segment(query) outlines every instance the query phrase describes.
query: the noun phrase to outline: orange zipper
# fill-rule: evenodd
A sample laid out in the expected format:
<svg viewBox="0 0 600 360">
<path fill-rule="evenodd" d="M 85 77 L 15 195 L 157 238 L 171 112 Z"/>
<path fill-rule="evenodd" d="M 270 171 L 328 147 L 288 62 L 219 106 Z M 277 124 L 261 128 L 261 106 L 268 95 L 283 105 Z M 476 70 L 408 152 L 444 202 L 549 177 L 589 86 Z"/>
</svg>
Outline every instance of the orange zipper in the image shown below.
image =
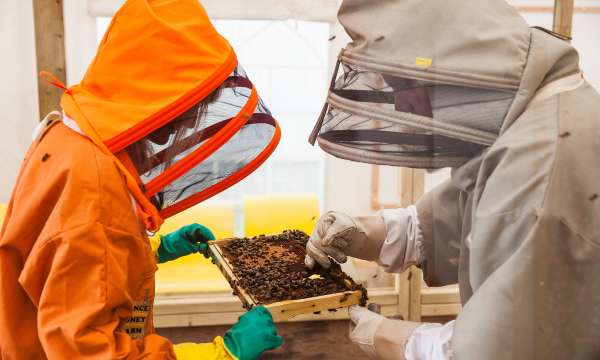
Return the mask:
<svg viewBox="0 0 600 360">
<path fill-rule="evenodd" d="M 258 103 L 258 96 L 255 88 L 253 86 L 252 92 L 247 102 L 234 119 L 203 145 L 184 158 L 179 161 L 153 180 L 146 184 L 146 194 L 149 198 L 187 172 L 193 167 L 214 153 L 239 131 L 244 124 L 250 119 L 256 108 Z"/>
<path fill-rule="evenodd" d="M 218 71 L 215 72 L 213 76 L 166 108 L 144 120 L 122 133 L 104 142 L 111 152 L 115 153 L 121 150 L 144 137 L 153 131 L 160 128 L 186 111 L 199 102 L 207 96 L 225 81 L 237 66 L 237 59 L 235 54 L 232 50 L 230 55 Z"/>
</svg>

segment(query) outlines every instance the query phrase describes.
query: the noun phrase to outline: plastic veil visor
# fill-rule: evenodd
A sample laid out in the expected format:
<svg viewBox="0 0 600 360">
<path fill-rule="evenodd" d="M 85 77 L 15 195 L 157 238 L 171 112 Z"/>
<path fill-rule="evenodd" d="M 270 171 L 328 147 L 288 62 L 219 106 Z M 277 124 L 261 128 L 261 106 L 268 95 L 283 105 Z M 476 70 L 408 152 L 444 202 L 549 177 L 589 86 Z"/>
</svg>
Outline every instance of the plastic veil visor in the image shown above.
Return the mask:
<svg viewBox="0 0 600 360">
<path fill-rule="evenodd" d="M 223 84 L 200 102 L 170 122 L 127 147 L 125 151 L 129 162 L 126 166 L 135 170 L 145 194 L 159 211 L 162 218 L 167 218 L 217 194 L 238 182 L 251 173 L 269 157 L 276 147 L 280 138 L 280 130 L 276 121 L 258 96 L 255 89 L 242 68 L 239 65 Z"/>
</svg>

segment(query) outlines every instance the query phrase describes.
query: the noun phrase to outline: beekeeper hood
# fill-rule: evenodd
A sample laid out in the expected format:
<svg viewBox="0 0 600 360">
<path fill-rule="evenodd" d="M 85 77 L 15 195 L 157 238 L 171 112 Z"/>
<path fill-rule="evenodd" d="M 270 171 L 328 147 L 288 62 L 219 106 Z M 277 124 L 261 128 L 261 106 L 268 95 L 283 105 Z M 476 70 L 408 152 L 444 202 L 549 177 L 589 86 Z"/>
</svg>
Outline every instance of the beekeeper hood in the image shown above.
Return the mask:
<svg viewBox="0 0 600 360">
<path fill-rule="evenodd" d="M 280 138 L 280 128 L 260 99 L 254 87 L 239 64 L 229 43 L 216 32 L 198 0 L 128 0 L 115 15 L 100 45 L 96 56 L 80 84 L 66 89 L 61 101 L 66 116 L 74 120 L 84 133 L 106 152 L 115 155 L 115 160 L 124 173 L 129 189 L 134 196 L 148 229 L 156 229 L 164 218 L 171 216 L 232 186 L 256 169 L 272 153 Z"/>
<path fill-rule="evenodd" d="M 577 54 L 568 43 L 538 29 L 531 29 L 513 7 L 502 0 L 465 1 L 461 0 L 344 0 L 337 16 L 353 41 L 340 53 L 326 104 L 310 139 L 313 144 L 316 139 L 322 149 L 337 157 L 368 163 L 423 168 L 457 167 L 486 148 L 520 115 L 539 87 L 552 80 L 577 72 Z"/>
</svg>

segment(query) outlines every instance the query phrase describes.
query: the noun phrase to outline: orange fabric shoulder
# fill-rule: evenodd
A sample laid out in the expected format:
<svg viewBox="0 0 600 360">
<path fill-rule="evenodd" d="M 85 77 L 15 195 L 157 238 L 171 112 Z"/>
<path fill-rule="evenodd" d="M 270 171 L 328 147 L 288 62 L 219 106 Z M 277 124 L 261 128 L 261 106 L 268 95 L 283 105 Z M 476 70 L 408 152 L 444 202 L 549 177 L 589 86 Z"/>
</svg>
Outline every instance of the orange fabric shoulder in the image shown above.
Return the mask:
<svg viewBox="0 0 600 360">
<path fill-rule="evenodd" d="M 69 358 L 75 352 L 103 353 L 95 358 L 113 358 L 110 354 L 128 352 L 131 358 L 174 358 L 170 342 L 164 338 L 150 336 L 135 341 L 120 327 L 132 315 L 133 301 L 153 303 L 155 261 L 132 206 L 132 202 L 122 176 L 112 158 L 102 153 L 95 144 L 59 122 L 52 125 L 29 149 L 14 190 L 0 238 L 0 280 L 6 296 L 0 298 L 0 352 L 11 358 Z M 147 316 L 147 335 L 152 333 L 151 311 Z M 114 339 L 91 335 L 114 333 Z"/>
<path fill-rule="evenodd" d="M 7 225 L 5 233 L 31 234 L 31 240 L 51 237 L 60 232 L 73 227 L 93 222 L 99 222 L 107 226 L 130 232 L 134 229 L 140 229 L 125 182 L 112 158 L 102 153 L 95 144 L 59 122 L 51 127 L 37 143 L 32 144 L 16 184 L 6 221 Z M 28 231 L 21 231 L 20 227 L 26 227 Z"/>
</svg>

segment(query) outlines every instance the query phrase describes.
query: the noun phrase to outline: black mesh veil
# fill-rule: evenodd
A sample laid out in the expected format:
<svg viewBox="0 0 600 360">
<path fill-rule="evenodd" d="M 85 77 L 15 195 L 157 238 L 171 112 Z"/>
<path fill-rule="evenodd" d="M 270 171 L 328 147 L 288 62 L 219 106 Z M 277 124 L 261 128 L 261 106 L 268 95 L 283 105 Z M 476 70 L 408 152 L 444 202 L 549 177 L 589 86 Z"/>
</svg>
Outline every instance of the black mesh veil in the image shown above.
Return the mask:
<svg viewBox="0 0 600 360">
<path fill-rule="evenodd" d="M 458 165 L 475 155 L 492 142 L 498 132 L 515 96 L 514 92 L 427 81 L 361 69 L 357 66 L 339 62 L 326 105 L 311 138 L 311 143 L 318 137 L 320 147 L 334 155 L 359 161 L 388 165 L 433 168 Z"/>
<path fill-rule="evenodd" d="M 257 95 L 245 72 L 238 66 L 225 82 L 210 95 L 166 125 L 148 135 L 130 146 L 126 150 L 144 186 L 146 193 L 157 208 L 167 215 L 177 212 L 211 196 L 240 180 L 272 151 L 278 139 L 278 127 L 270 112 Z"/>
</svg>

